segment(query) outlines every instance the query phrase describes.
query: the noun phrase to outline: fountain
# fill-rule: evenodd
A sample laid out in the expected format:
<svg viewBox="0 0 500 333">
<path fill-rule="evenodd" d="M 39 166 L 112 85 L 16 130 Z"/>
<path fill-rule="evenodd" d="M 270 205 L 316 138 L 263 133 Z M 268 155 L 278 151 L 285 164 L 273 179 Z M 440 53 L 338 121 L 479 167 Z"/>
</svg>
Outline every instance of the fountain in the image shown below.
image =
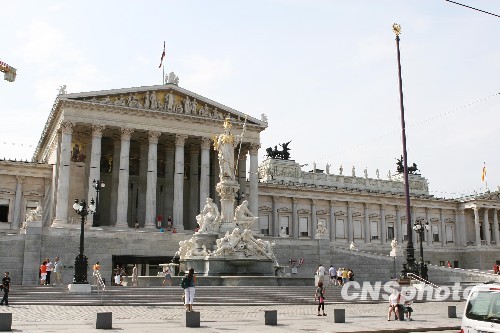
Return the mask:
<svg viewBox="0 0 500 333">
<path fill-rule="evenodd" d="M 196 218 L 199 228 L 192 238 L 179 242 L 179 251 L 177 252 L 181 265 L 192 268 L 200 275 L 211 276 L 274 276 L 276 269 L 279 265 L 273 252 L 274 243 L 253 237 L 253 226 L 257 219 L 249 210 L 247 199 L 235 208 L 235 197 L 240 186 L 235 179 L 234 150 L 244 134 L 235 137 L 231 132 L 230 118 L 226 118 L 224 124 L 224 132 L 214 137 L 214 147 L 218 152 L 220 182 L 215 187 L 221 199 L 221 212 L 211 198 L 207 198 L 205 206 Z"/>
</svg>

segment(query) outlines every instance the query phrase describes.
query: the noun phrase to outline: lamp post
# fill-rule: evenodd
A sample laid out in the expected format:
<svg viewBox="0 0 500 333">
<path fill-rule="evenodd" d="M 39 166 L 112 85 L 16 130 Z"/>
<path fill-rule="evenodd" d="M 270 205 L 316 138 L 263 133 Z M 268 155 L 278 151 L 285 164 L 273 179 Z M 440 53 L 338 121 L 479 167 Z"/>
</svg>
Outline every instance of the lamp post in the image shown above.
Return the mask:
<svg viewBox="0 0 500 333">
<path fill-rule="evenodd" d="M 94 202 L 92 198 L 90 204 L 87 209 L 87 204 L 84 199 L 79 202 L 78 198 L 76 198 L 74 203 L 73 208 L 77 214 L 81 216 L 81 223 L 80 246 L 79 253 L 75 260 L 75 272 L 74 276 L 73 283 L 78 284 L 88 284 L 87 277 L 88 258 L 84 254 L 84 229 L 85 219 L 89 212 L 93 213 L 95 209 Z"/>
<path fill-rule="evenodd" d="M 400 39 L 399 36 L 401 32 L 401 26 L 395 22 L 392 27 L 393 31 L 396 35 L 397 56 L 398 68 L 399 89 L 402 135 L 403 155 L 404 181 L 406 204 L 406 215 L 408 235 L 408 240 L 406 252 L 406 261 L 403 265 L 402 277 L 406 279 L 408 273 L 418 273 L 418 269 L 415 264 L 414 250 L 411 230 L 412 228 L 411 221 L 410 202 L 408 168 L 407 157 L 406 140 L 405 127 L 404 108 L 403 99 L 402 80 L 401 71 L 400 52 L 399 43 Z"/>
<path fill-rule="evenodd" d="M 424 261 L 423 252 L 423 247 L 424 233 L 429 230 L 430 230 L 430 226 L 427 220 L 424 224 L 422 220 L 417 220 L 414 224 L 413 228 L 419 236 L 420 246 L 420 276 L 426 280 L 428 280 L 427 267 L 427 266 Z"/>
<path fill-rule="evenodd" d="M 99 203 L 99 194 L 101 189 L 105 187 L 105 185 L 104 181 L 98 180 L 96 181 L 94 178 L 92 186 L 95 188 L 96 192 L 96 198 L 95 211 L 93 214 L 93 227 L 98 227 L 100 226 L 100 222 Z"/>
</svg>

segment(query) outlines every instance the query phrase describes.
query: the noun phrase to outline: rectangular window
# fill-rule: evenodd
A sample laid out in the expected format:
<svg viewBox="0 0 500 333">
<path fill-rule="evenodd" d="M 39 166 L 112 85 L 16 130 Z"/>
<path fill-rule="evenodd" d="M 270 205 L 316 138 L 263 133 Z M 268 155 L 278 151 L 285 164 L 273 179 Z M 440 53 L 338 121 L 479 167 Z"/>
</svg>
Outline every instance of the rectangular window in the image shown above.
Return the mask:
<svg viewBox="0 0 500 333">
<path fill-rule="evenodd" d="M 0 222 L 10 222 L 8 221 L 9 209 L 9 205 L 1 204 L 0 205 Z"/>
<path fill-rule="evenodd" d="M 280 219 L 280 233 L 282 228 L 285 228 L 286 232 L 286 235 L 289 235 L 289 216 L 280 216 L 279 221 Z"/>
<path fill-rule="evenodd" d="M 345 227 L 344 220 L 342 219 L 337 219 L 336 222 L 336 238 L 345 238 Z"/>
<path fill-rule="evenodd" d="M 403 241 L 407 241 L 408 240 L 407 225 L 405 222 L 402 222 L 401 225 L 401 229 L 403 237 Z"/>
<path fill-rule="evenodd" d="M 361 239 L 362 237 L 362 226 L 361 221 L 357 220 L 355 220 L 353 221 L 354 231 L 354 238 L 357 239 Z"/>
<path fill-rule="evenodd" d="M 450 243 L 454 241 L 454 238 L 453 225 L 446 225 L 446 239 L 447 243 Z"/>
<path fill-rule="evenodd" d="M 309 228 L 308 224 L 308 217 L 300 217 L 299 220 L 299 236 L 301 237 L 305 237 L 309 236 L 309 231 L 308 233 Z"/>
<path fill-rule="evenodd" d="M 394 239 L 395 238 L 394 233 L 394 223 L 390 222 L 388 223 L 387 224 L 387 239 L 390 240 Z"/>
<path fill-rule="evenodd" d="M 265 235 L 269 235 L 269 215 L 262 215 L 264 216 L 259 216 L 259 227 L 261 234 Z"/>
<path fill-rule="evenodd" d="M 371 239 L 374 240 L 379 239 L 378 232 L 378 222 L 376 221 L 370 221 L 370 229 Z"/>
<path fill-rule="evenodd" d="M 440 237 L 439 236 L 439 226 L 437 225 L 432 225 L 433 241 L 438 242 Z"/>
</svg>

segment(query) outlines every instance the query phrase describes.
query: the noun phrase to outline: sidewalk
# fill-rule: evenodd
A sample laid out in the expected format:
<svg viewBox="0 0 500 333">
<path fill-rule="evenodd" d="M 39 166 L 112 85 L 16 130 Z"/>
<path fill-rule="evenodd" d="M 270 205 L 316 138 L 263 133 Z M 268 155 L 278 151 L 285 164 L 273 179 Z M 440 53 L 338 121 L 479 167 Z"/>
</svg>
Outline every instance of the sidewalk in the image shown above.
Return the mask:
<svg viewBox="0 0 500 333">
<path fill-rule="evenodd" d="M 52 332 L 69 332 L 74 333 L 100 331 L 93 329 L 96 312 L 113 312 L 113 329 L 106 332 L 138 332 L 142 333 L 155 332 L 190 332 L 202 330 L 204 332 L 224 332 L 234 330 L 241 332 L 382 332 L 408 332 L 446 330 L 459 330 L 461 318 L 448 318 L 448 305 L 457 305 L 457 315 L 461 317 L 465 302 L 429 302 L 414 304 L 413 322 L 406 322 L 387 321 L 387 304 L 326 304 L 327 317 L 316 317 L 316 307 L 309 305 L 230 306 L 195 306 L 194 311 L 200 311 L 201 321 L 201 328 L 186 328 L 181 325 L 182 306 L 39 306 L 41 305 L 0 307 L 0 312 L 13 312 L 12 331 L 19 332 L 47 333 Z M 265 326 L 263 322 L 264 310 L 278 310 L 278 326 Z M 333 323 L 333 309 L 342 308 L 346 310 L 346 323 Z"/>
</svg>

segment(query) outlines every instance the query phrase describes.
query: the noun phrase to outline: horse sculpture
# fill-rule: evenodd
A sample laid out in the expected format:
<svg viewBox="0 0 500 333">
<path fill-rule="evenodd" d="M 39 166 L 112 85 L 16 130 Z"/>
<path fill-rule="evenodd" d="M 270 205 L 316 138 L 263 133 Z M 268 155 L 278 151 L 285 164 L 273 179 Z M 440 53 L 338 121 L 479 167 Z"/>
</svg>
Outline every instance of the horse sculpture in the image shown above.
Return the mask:
<svg viewBox="0 0 500 333">
<path fill-rule="evenodd" d="M 290 157 L 290 148 L 288 148 L 288 144 L 292 141 L 288 141 L 290 142 L 279 144 L 282 148 L 282 150 L 277 150 L 277 144 L 274 148 L 270 147 L 266 149 L 267 156 L 270 158 L 275 159 L 279 159 L 288 160 Z"/>
<path fill-rule="evenodd" d="M 404 173 L 404 166 L 403 161 L 403 157 L 402 155 L 400 159 L 396 159 L 397 161 L 397 172 L 401 174 Z M 413 165 L 407 167 L 408 173 L 409 174 L 413 174 L 417 175 L 417 171 L 419 171 L 419 169 L 417 167 L 416 163 L 413 163 Z"/>
</svg>

